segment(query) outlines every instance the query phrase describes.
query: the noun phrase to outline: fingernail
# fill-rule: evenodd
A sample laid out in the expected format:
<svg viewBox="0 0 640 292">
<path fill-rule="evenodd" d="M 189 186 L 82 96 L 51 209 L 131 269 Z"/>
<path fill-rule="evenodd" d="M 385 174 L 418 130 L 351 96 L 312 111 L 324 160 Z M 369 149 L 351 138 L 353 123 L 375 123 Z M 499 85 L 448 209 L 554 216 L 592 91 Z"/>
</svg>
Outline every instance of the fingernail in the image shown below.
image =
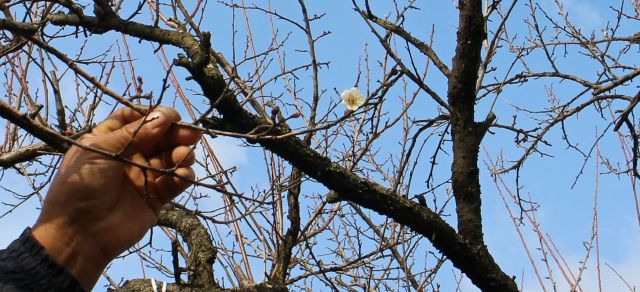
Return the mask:
<svg viewBox="0 0 640 292">
<path fill-rule="evenodd" d="M 158 111 L 154 111 L 148 115 L 146 121 L 153 124 L 159 124 L 163 119 L 164 114 L 162 112 Z"/>
</svg>

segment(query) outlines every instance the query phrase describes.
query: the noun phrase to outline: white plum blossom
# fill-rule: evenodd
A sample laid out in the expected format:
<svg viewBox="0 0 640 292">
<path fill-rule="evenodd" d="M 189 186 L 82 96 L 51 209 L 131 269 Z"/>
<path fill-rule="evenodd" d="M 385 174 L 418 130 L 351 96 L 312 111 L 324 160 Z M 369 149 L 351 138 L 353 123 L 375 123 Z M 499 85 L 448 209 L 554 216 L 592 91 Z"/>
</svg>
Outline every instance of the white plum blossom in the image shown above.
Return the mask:
<svg viewBox="0 0 640 292">
<path fill-rule="evenodd" d="M 341 93 L 341 100 L 344 105 L 351 111 L 355 110 L 359 107 L 364 104 L 365 99 L 364 97 L 359 91 L 357 87 L 353 87 L 351 88 L 346 90 Z"/>
</svg>

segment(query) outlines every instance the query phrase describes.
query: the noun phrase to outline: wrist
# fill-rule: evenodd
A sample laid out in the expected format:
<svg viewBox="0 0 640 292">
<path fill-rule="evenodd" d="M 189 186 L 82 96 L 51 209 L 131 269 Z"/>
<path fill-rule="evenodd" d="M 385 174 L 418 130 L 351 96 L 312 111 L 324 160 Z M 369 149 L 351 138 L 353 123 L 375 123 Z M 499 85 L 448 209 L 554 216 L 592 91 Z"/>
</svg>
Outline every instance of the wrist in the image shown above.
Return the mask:
<svg viewBox="0 0 640 292">
<path fill-rule="evenodd" d="M 93 239 L 79 231 L 69 227 L 64 224 L 57 224 L 54 222 L 40 222 L 40 219 L 34 227 L 32 231 L 32 235 L 45 249 L 50 256 L 59 264 L 65 268 L 82 286 L 85 290 L 90 291 L 96 283 L 102 272 L 110 260 L 106 257 L 97 244 Z"/>
</svg>

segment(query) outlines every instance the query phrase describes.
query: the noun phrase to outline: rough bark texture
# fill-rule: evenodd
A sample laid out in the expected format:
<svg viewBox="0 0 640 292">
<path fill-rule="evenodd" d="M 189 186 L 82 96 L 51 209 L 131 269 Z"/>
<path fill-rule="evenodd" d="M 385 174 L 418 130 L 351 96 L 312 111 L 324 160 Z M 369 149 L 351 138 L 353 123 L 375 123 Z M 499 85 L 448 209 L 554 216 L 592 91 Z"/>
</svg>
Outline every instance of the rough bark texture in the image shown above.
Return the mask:
<svg viewBox="0 0 640 292">
<path fill-rule="evenodd" d="M 273 286 L 265 284 L 259 284 L 251 287 L 231 289 L 214 288 L 200 289 L 189 287 L 180 286 L 172 283 L 167 283 L 163 291 L 170 292 L 243 292 L 285 292 L 289 290 L 285 287 L 279 286 Z M 154 290 L 150 279 L 135 279 L 124 282 L 124 285 L 116 289 L 111 289 L 107 291 L 120 292 L 156 292 L 162 289 L 162 283 L 158 281 L 156 283 L 156 290 Z"/>
<path fill-rule="evenodd" d="M 453 65 L 448 84 L 448 102 L 450 106 L 450 120 L 452 132 L 453 148 L 452 179 L 452 188 L 456 203 L 456 211 L 458 222 L 458 231 L 461 236 L 472 244 L 483 245 L 479 172 L 477 162 L 481 136 L 478 131 L 478 127 L 474 120 L 475 94 L 475 89 L 481 57 L 482 42 L 485 36 L 484 25 L 484 19 L 482 13 L 482 0 L 461 0 L 459 4 L 459 23 L 456 52 L 453 61 Z"/>
<path fill-rule="evenodd" d="M 188 287 L 196 289 L 208 289 L 219 288 L 215 281 L 212 266 L 215 260 L 217 251 L 213 245 L 211 238 L 206 227 L 200 222 L 196 216 L 185 211 L 173 210 L 166 208 L 162 210 L 157 225 L 164 226 L 176 230 L 186 242 L 189 248 L 189 256 L 186 269 L 188 277 Z"/>
</svg>

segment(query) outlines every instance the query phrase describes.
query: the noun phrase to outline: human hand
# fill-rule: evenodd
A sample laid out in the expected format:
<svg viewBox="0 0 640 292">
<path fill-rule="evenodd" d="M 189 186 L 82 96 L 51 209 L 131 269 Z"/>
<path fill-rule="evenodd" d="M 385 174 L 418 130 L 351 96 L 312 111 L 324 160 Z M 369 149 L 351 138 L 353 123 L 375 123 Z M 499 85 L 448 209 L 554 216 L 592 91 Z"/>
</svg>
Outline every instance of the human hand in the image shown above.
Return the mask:
<svg viewBox="0 0 640 292">
<path fill-rule="evenodd" d="M 128 108 L 120 109 L 93 129 L 92 133 L 83 136 L 79 142 L 90 147 L 117 154 L 124 159 L 156 169 L 173 170 L 173 175 L 146 170 L 132 164 L 74 146 L 66 153 L 59 171 L 52 183 L 40 214 L 32 233 L 55 260 L 69 270 L 85 289 L 90 290 L 107 264 L 118 255 L 139 241 L 149 229 L 156 223 L 161 207 L 190 186 L 195 174 L 190 166 L 194 163 L 194 154 L 189 145 L 195 144 L 201 135 L 199 131 L 173 124 L 181 119 L 174 109 L 158 107 L 146 117 Z"/>
</svg>

